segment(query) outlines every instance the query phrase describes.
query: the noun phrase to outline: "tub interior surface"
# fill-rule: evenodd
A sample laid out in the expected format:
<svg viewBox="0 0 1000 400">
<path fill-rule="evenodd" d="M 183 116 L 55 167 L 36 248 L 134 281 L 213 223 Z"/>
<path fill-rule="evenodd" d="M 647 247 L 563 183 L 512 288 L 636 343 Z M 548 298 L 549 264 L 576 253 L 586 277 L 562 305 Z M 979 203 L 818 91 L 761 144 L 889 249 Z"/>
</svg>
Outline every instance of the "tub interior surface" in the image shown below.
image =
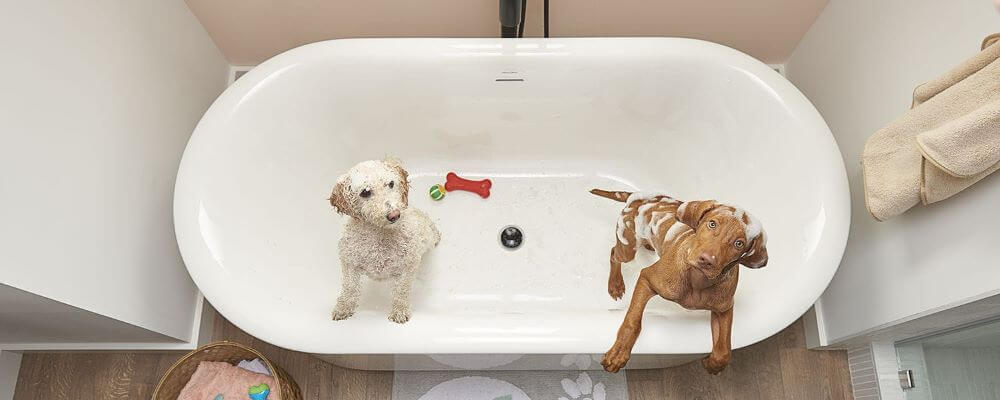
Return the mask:
<svg viewBox="0 0 1000 400">
<path fill-rule="evenodd" d="M 622 204 L 589 194 L 590 189 L 661 191 L 682 200 L 714 199 L 744 207 L 761 220 L 768 235 L 769 265 L 761 270 L 742 269 L 735 302 L 734 347 L 750 344 L 783 328 L 811 306 L 830 280 L 842 254 L 850 212 L 842 160 L 829 131 L 811 105 L 789 83 L 761 63 L 721 46 L 681 39 L 441 40 L 357 40 L 325 42 L 298 48 L 266 62 L 244 76 L 221 96 L 199 125 L 185 153 L 178 179 L 175 210 L 179 244 L 193 279 L 222 314 L 249 333 L 280 346 L 316 353 L 602 353 L 613 341 L 640 269 L 655 261 L 653 253 L 641 249 L 636 261 L 625 265 L 626 299 L 614 301 L 607 295 L 608 258 Z M 329 315 L 340 291 L 341 271 L 336 249 L 346 217 L 336 214 L 326 200 L 337 177 L 357 162 L 389 155 L 400 158 L 411 175 L 410 205 L 427 211 L 442 233 L 441 245 L 426 256 L 413 290 L 413 320 L 402 326 L 389 322 L 390 283 L 366 281 L 358 314 L 346 321 L 332 322 Z M 648 307 L 636 353 L 695 353 L 710 350 L 709 315 L 655 297 Z M 426 192 L 452 170 L 467 178 L 489 177 L 494 183 L 488 200 L 466 192 L 448 193 L 442 201 L 432 201 Z M 525 243 L 514 252 L 500 247 L 498 233 L 509 224 L 523 229 Z"/>
</svg>

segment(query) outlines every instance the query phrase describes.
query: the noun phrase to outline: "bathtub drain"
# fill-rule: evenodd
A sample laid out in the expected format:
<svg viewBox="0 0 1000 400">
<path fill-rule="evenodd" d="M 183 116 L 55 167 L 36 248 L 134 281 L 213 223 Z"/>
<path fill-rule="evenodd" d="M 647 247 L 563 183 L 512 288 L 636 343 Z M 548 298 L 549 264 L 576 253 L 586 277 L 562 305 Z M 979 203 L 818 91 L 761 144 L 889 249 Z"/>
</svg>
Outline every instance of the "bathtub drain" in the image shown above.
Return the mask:
<svg viewBox="0 0 1000 400">
<path fill-rule="evenodd" d="M 523 233 L 519 227 L 511 225 L 503 228 L 500 232 L 499 238 L 502 246 L 510 250 L 517 249 L 523 243 L 524 237 Z"/>
</svg>

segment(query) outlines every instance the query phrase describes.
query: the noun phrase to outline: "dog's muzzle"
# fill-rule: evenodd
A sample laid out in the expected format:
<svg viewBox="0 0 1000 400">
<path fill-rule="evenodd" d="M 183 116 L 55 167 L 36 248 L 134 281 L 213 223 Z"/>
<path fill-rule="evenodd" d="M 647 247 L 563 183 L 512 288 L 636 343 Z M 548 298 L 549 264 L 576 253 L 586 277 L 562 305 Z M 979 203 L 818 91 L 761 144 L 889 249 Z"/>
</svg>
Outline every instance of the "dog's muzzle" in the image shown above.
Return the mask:
<svg viewBox="0 0 1000 400">
<path fill-rule="evenodd" d="M 394 223 L 395 222 L 399 219 L 401 215 L 400 211 L 396 210 L 394 210 L 387 214 L 386 218 L 390 223 Z"/>
</svg>

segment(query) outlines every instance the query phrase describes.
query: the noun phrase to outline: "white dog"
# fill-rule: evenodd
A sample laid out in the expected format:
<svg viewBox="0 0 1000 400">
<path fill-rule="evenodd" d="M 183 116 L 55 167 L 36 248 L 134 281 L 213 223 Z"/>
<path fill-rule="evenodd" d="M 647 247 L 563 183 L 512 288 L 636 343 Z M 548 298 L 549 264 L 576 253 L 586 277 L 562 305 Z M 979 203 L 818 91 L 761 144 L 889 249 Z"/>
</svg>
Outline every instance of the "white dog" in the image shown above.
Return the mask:
<svg viewBox="0 0 1000 400">
<path fill-rule="evenodd" d="M 358 306 L 362 274 L 379 281 L 389 279 L 394 280 L 392 307 L 389 319 L 398 323 L 405 323 L 411 318 L 410 295 L 411 287 L 424 254 L 438 244 L 441 236 L 434 224 L 425 213 L 417 209 L 408 207 L 408 175 L 397 159 L 383 159 L 360 162 L 338 179 L 329 200 L 337 212 L 353 217 L 346 223 L 339 247 L 343 278 L 342 292 L 332 313 L 333 320 L 343 320 L 353 315 Z"/>
</svg>

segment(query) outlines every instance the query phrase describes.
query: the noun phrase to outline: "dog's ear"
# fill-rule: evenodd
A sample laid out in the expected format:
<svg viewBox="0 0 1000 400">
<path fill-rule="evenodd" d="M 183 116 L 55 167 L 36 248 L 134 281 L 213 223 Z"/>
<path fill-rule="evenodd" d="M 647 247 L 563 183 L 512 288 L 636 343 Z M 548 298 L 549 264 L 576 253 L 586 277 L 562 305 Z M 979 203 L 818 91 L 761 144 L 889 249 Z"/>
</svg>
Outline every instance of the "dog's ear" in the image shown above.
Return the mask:
<svg viewBox="0 0 1000 400">
<path fill-rule="evenodd" d="M 348 176 L 345 174 L 339 178 L 337 182 L 334 186 L 329 200 L 330 203 L 338 213 L 354 216 L 351 207 L 347 201 L 347 194 L 345 189 L 349 186 L 348 182 Z"/>
<path fill-rule="evenodd" d="M 687 225 L 692 228 L 696 229 L 705 215 L 710 211 L 720 205 L 718 202 L 711 200 L 706 200 L 702 201 L 691 201 L 681 204 L 677 210 L 676 217 L 679 221 Z"/>
<path fill-rule="evenodd" d="M 399 188 L 404 205 L 408 205 L 408 193 L 409 189 L 408 172 L 403 168 L 400 160 L 393 157 L 387 157 L 382 161 L 384 162 L 396 171 L 399 177 Z"/>
<path fill-rule="evenodd" d="M 768 253 L 766 247 L 766 233 L 762 230 L 758 236 L 752 240 L 752 243 L 748 251 L 744 254 L 740 260 L 740 263 L 746 267 L 754 269 L 761 268 L 767 265 L 768 259 Z"/>
</svg>

